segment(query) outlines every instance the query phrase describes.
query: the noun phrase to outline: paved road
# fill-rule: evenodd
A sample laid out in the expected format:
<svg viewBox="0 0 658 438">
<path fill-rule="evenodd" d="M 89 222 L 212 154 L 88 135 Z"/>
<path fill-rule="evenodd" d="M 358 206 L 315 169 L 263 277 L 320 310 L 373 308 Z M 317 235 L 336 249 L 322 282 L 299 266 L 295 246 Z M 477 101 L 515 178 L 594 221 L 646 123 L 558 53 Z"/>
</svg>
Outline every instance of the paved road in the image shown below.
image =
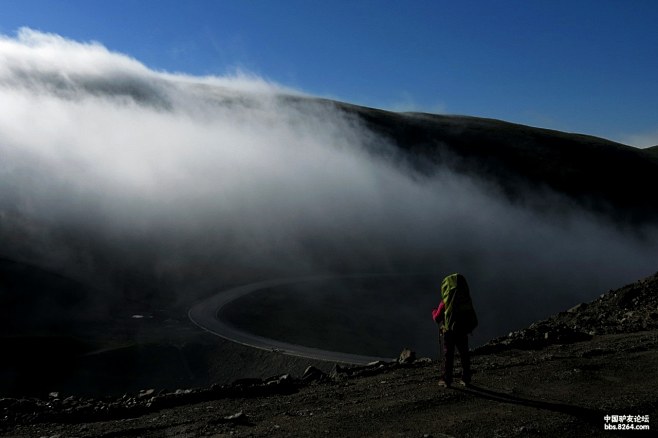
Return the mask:
<svg viewBox="0 0 658 438">
<path fill-rule="evenodd" d="M 202 329 L 228 340 L 244 345 L 270 351 L 274 351 L 289 355 L 333 362 L 356 364 L 366 364 L 376 361 L 390 361 L 395 359 L 359 355 L 318 349 L 289 343 L 256 335 L 242 330 L 222 321 L 220 317 L 222 308 L 235 299 L 258 290 L 277 286 L 332 279 L 365 277 L 372 276 L 383 276 L 376 274 L 363 274 L 365 275 L 339 276 L 320 276 L 271 280 L 246 285 L 221 292 L 196 304 L 189 310 L 188 315 L 191 321 Z"/>
</svg>

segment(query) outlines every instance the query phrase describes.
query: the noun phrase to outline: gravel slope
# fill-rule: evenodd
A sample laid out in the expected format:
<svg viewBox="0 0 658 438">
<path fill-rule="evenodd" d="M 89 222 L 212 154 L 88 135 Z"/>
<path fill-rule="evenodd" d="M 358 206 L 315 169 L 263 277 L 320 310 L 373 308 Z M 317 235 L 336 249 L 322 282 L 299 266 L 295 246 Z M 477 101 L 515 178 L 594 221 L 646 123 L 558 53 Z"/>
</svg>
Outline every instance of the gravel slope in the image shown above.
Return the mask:
<svg viewBox="0 0 658 438">
<path fill-rule="evenodd" d="M 225 436 L 444 436 L 467 437 L 526 436 L 599 437 L 615 433 L 604 430 L 604 416 L 609 415 L 649 415 L 651 432 L 636 432 L 641 436 L 649 436 L 658 426 L 658 331 L 652 315 L 657 311 L 658 274 L 607 294 L 592 302 L 537 323 L 527 329 L 525 342 L 516 344 L 513 339 L 522 339 L 521 331 L 494 341 L 474 356 L 475 375 L 473 388 L 440 388 L 437 384 L 438 364 L 427 359 L 408 363 L 380 363 L 354 368 L 338 367 L 329 375 L 310 369 L 305 376 L 280 376 L 270 379 L 250 379 L 223 386 L 158 394 L 147 391 L 106 400 L 67 398 L 58 394 L 47 400 L 0 399 L 2 436 Z M 582 327 L 591 337 L 585 340 L 567 336 L 564 328 L 577 321 L 591 321 Z M 628 311 L 635 313 L 629 323 Z M 601 320 L 590 315 L 605 315 Z"/>
</svg>

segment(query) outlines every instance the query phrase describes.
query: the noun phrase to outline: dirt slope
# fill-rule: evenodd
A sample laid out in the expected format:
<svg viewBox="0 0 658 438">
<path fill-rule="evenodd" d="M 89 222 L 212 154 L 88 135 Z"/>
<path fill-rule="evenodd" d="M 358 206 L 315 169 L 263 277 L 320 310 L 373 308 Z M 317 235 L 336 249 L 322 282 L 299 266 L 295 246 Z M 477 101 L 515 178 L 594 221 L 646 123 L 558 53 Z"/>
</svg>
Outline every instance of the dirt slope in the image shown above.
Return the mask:
<svg viewBox="0 0 658 438">
<path fill-rule="evenodd" d="M 604 430 L 605 415 L 649 416 L 649 423 L 634 423 L 634 427 L 649 426 L 651 431 L 635 432 L 640 436 L 650 436 L 657 428 L 658 408 L 658 328 L 656 321 L 658 289 L 658 274 L 646 279 L 607 294 L 586 305 L 576 307 L 481 348 L 474 358 L 475 375 L 473 388 L 441 388 L 437 385 L 438 363 L 426 360 L 404 363 L 378 363 L 358 368 L 337 368 L 329 375 L 310 370 L 302 379 L 287 375 L 266 380 L 254 379 L 239 381 L 231 385 L 159 394 L 147 391 L 103 400 L 85 399 L 53 394 L 50 399 L 1 399 L 2 436 L 271 436 L 444 436 L 467 437 L 526 436 L 599 437 L 617 433 Z M 586 333 L 589 337 L 585 341 L 572 333 Z"/>
</svg>

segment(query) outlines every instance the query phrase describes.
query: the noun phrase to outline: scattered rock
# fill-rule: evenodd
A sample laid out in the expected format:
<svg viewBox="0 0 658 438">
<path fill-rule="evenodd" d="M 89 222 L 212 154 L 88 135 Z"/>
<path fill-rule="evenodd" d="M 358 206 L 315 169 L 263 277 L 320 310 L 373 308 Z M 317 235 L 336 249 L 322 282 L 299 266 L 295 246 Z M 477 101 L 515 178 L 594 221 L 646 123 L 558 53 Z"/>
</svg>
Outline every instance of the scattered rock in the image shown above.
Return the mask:
<svg viewBox="0 0 658 438">
<path fill-rule="evenodd" d="M 475 349 L 476 354 L 489 354 L 511 349 L 539 349 L 556 344 L 567 344 L 590 340 L 593 336 L 598 335 L 630 333 L 658 329 L 658 273 L 650 277 L 614 291 L 610 291 L 589 303 L 582 303 L 547 319 L 533 323 L 528 328 L 512 332 L 505 336 L 497 338 L 482 346 Z"/>
<path fill-rule="evenodd" d="M 587 308 L 588 304 L 586 303 L 581 303 L 567 310 L 568 313 L 576 313 L 581 311 Z"/>
<path fill-rule="evenodd" d="M 184 394 L 189 394 L 193 392 L 193 389 L 178 389 L 173 393 L 177 395 Z M 150 390 L 148 391 L 153 391 L 151 390 Z"/>
<path fill-rule="evenodd" d="M 240 411 L 240 412 L 233 414 L 223 418 L 226 422 L 227 421 L 235 423 L 246 423 L 247 421 L 247 417 L 244 413 L 244 412 Z"/>
<path fill-rule="evenodd" d="M 149 398 L 153 396 L 155 392 L 155 389 L 154 389 L 150 388 L 152 389 L 141 390 L 137 396 L 138 399 L 149 397 Z"/>
<path fill-rule="evenodd" d="M 282 375 L 273 377 L 266 380 L 265 381 L 265 385 L 271 385 L 269 386 L 276 385 L 289 384 L 293 383 L 293 379 L 291 375 L 289 374 L 284 374 Z"/>
<path fill-rule="evenodd" d="M 263 384 L 263 380 L 259 378 L 241 378 L 243 379 L 238 379 L 233 382 L 233 385 L 238 386 L 250 386 L 259 385 Z"/>
<path fill-rule="evenodd" d="M 415 352 L 407 348 L 404 348 L 400 354 L 398 359 L 398 363 L 403 364 L 408 364 L 412 363 L 416 360 L 416 356 Z"/>
<path fill-rule="evenodd" d="M 246 414 L 242 411 L 241 411 L 234 414 L 216 419 L 209 422 L 211 424 L 224 424 L 228 423 L 233 424 L 240 424 L 244 425 L 249 424 L 249 420 Z"/>
<path fill-rule="evenodd" d="M 518 430 L 520 433 L 525 434 L 538 434 L 539 432 L 539 430 L 533 427 L 529 426 L 521 426 Z"/>
<path fill-rule="evenodd" d="M 327 374 L 314 366 L 310 366 L 306 368 L 302 377 L 302 381 L 307 383 L 314 382 L 319 382 L 327 380 L 328 378 Z"/>
</svg>

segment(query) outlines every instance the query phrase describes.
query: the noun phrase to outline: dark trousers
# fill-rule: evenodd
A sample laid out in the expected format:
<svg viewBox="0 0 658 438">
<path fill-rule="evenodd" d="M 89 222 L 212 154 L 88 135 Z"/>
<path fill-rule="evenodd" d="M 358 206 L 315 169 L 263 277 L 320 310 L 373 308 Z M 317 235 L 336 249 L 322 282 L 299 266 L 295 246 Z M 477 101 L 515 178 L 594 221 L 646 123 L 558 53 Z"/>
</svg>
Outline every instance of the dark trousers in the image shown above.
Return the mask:
<svg viewBox="0 0 658 438">
<path fill-rule="evenodd" d="M 468 334 L 451 331 L 446 331 L 444 334 L 444 351 L 443 374 L 443 378 L 447 383 L 451 383 L 453 379 L 454 353 L 456 348 L 459 353 L 463 372 L 462 373 L 462 380 L 467 383 L 470 382 L 471 376 L 470 362 L 468 342 Z"/>
</svg>

